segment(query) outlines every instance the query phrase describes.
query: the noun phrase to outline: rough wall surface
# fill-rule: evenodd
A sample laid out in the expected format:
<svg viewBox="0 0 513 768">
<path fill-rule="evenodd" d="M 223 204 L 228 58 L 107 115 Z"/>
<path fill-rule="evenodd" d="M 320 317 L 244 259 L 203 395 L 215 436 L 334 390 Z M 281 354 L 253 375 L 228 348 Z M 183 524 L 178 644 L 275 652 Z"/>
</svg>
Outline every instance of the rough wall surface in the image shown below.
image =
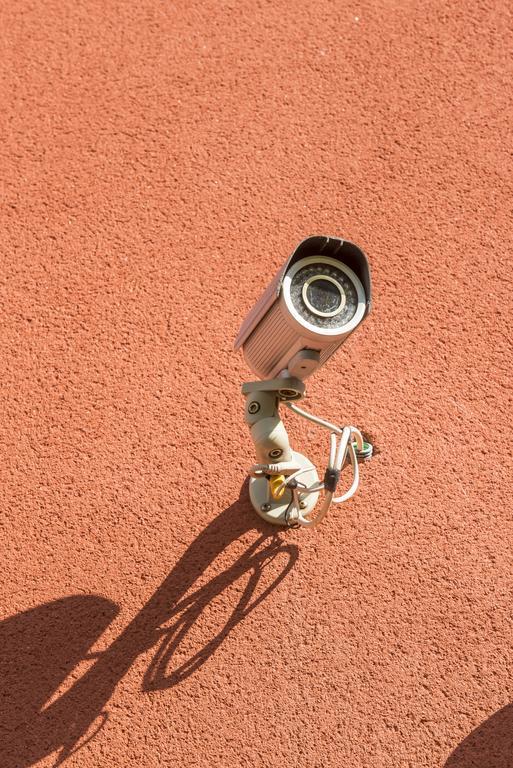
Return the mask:
<svg viewBox="0 0 513 768">
<path fill-rule="evenodd" d="M 1 85 L 0 458 L 1 487 L 0 766 L 10 768 L 36 765 L 237 768 L 241 767 L 502 768 L 513 765 L 512 391 L 512 10 L 506 0 L 464 2 L 144 0 L 5 0 L 0 9 L 3 74 Z M 311 233 L 341 234 L 361 245 L 371 258 L 375 311 L 308 387 L 311 410 L 361 427 L 373 436 L 380 453 L 364 469 L 358 498 L 332 512 L 318 532 L 274 532 L 256 520 L 242 485 L 252 454 L 238 388 L 250 372 L 231 348 L 240 320 L 298 240 Z M 323 464 L 328 444 L 323 434 L 288 417 L 295 445 Z"/>
</svg>

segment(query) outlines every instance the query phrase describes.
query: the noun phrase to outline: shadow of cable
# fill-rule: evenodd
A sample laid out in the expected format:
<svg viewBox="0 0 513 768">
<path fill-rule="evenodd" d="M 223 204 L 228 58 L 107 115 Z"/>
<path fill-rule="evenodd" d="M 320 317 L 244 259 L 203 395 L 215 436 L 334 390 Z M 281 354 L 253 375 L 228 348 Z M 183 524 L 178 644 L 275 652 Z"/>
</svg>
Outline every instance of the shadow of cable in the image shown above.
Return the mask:
<svg viewBox="0 0 513 768">
<path fill-rule="evenodd" d="M 286 545 L 276 536 L 270 539 L 263 534 L 232 566 L 214 578 L 207 584 L 180 602 L 173 613 L 176 619 L 172 626 L 163 630 L 163 638 L 158 651 L 149 667 L 143 682 L 143 690 L 155 690 L 168 688 L 179 683 L 195 671 L 211 656 L 224 640 L 232 629 L 269 595 L 290 570 L 297 558 L 297 548 L 293 545 Z M 236 605 L 220 630 L 203 647 L 170 673 L 166 671 L 180 645 L 206 608 L 219 596 L 249 572 L 249 578 Z M 256 596 L 258 587 L 263 578 L 266 569 L 270 569 L 275 561 L 284 554 L 286 559 L 273 580 Z"/>
<path fill-rule="evenodd" d="M 26 768 L 58 750 L 56 767 L 97 735 L 109 717 L 105 709 L 117 685 L 140 654 L 158 644 L 158 649 L 143 680 L 143 691 L 165 689 L 177 684 L 202 666 L 239 622 L 261 603 L 289 572 L 298 556 L 297 547 L 282 540 L 276 530 L 256 517 L 248 501 L 239 499 L 211 522 L 189 547 L 157 590 L 134 618 L 106 650 L 96 656 L 88 657 L 87 652 L 119 611 L 115 603 L 98 596 L 72 596 L 19 614 L 0 623 L 0 763 L 3 768 Z M 210 603 L 245 578 L 223 626 L 195 652 L 169 671 L 177 651 L 184 652 L 181 644 Z M 260 535 L 229 567 L 217 573 L 204 584 L 196 584 L 222 553 L 243 534 L 255 528 Z M 89 669 L 55 700 L 50 700 L 65 679 L 86 658 L 94 659 Z M 262 586 L 264 575 L 268 582 Z"/>
<path fill-rule="evenodd" d="M 495 713 L 468 735 L 454 751 L 445 763 L 444 768 L 513 768 L 513 704 L 509 704 Z"/>
</svg>

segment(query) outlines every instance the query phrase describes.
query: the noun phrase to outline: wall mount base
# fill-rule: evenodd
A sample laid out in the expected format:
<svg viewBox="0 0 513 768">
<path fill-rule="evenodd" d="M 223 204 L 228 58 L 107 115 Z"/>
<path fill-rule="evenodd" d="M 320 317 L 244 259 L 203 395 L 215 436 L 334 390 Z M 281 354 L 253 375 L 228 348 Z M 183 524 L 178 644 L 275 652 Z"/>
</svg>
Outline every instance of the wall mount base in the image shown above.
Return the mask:
<svg viewBox="0 0 513 768">
<path fill-rule="evenodd" d="M 277 525 L 288 526 L 287 511 L 292 499 L 292 492 L 287 489 L 280 500 L 274 500 L 271 494 L 269 482 L 266 477 L 252 478 L 249 483 L 250 500 L 255 510 L 263 519 L 272 524 Z M 292 450 L 293 461 L 306 470 L 297 478 L 299 490 L 302 484 L 309 487 L 319 482 L 318 474 L 314 465 L 304 455 Z M 301 500 L 301 514 L 305 516 L 312 512 L 316 505 L 319 497 L 319 491 L 304 496 Z"/>
</svg>

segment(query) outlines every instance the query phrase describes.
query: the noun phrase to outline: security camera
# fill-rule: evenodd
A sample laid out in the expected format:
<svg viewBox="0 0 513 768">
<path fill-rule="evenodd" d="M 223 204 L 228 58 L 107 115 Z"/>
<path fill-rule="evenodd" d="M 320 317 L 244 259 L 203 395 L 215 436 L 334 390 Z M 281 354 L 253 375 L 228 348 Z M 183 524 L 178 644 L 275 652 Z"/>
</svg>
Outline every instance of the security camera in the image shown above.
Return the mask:
<svg viewBox="0 0 513 768">
<path fill-rule="evenodd" d="M 250 499 L 257 513 L 269 522 L 290 527 L 313 527 L 321 521 L 331 504 L 346 501 L 354 495 L 359 483 L 358 460 L 372 456 L 372 447 L 355 427 L 340 427 L 306 412 L 293 403 L 305 395 L 305 379 L 326 362 L 369 313 L 371 304 L 371 285 L 368 261 L 363 251 L 351 242 L 335 237 L 311 236 L 299 244 L 245 319 L 235 342 L 235 349 L 242 349 L 246 362 L 260 380 L 243 384 L 242 391 L 246 398 L 245 420 L 250 429 L 258 461 L 250 469 Z M 314 466 L 305 456 L 291 449 L 287 433 L 279 414 L 282 403 L 295 413 L 330 431 L 330 448 L 328 465 L 322 483 Z M 335 496 L 342 470 L 349 461 L 354 478 L 349 488 L 342 496 Z M 322 492 L 324 496 L 318 513 L 312 516 Z"/>
<path fill-rule="evenodd" d="M 300 380 L 304 380 L 323 365 L 363 320 L 371 308 L 371 284 L 367 258 L 361 249 L 351 242 L 335 237 L 312 236 L 301 242 L 277 274 L 245 319 L 235 342 L 235 349 L 242 348 L 245 360 L 253 372 L 261 379 L 273 378 L 284 371 Z"/>
</svg>

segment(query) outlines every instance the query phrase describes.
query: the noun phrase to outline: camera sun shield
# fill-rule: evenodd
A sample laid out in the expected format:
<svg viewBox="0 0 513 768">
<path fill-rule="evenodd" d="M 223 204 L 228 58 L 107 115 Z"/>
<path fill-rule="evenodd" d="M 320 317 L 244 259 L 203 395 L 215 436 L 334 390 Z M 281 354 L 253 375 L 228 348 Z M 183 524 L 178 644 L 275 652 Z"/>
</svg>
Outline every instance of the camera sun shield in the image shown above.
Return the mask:
<svg viewBox="0 0 513 768">
<path fill-rule="evenodd" d="M 252 371 L 261 379 L 271 378 L 286 370 L 292 375 L 304 379 L 325 363 L 370 311 L 371 301 L 371 284 L 367 258 L 358 246 L 340 238 L 321 236 L 311 236 L 300 243 L 245 319 L 235 343 L 236 350 L 242 347 L 245 359 Z"/>
</svg>

